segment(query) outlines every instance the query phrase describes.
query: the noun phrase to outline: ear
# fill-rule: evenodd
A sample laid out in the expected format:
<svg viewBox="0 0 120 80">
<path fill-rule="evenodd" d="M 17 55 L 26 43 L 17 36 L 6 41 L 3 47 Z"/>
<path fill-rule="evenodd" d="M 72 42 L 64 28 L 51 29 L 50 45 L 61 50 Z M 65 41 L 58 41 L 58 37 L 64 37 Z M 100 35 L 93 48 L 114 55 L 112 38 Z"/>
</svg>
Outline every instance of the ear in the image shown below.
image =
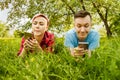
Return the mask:
<svg viewBox="0 0 120 80">
<path fill-rule="evenodd" d="M 45 31 L 49 30 L 48 29 L 48 26 L 46 26 Z"/>
</svg>

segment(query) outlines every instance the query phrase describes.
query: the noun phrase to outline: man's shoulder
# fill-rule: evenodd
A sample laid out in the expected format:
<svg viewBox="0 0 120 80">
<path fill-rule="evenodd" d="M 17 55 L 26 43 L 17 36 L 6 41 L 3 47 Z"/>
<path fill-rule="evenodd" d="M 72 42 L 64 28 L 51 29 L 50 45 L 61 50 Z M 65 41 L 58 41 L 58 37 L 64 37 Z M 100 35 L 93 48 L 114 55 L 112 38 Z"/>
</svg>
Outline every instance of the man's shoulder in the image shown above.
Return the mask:
<svg viewBox="0 0 120 80">
<path fill-rule="evenodd" d="M 94 39 L 99 39 L 100 36 L 98 32 L 97 31 L 92 29 L 92 31 L 91 29 L 87 37 L 87 40 L 91 40 L 94 41 Z"/>
<path fill-rule="evenodd" d="M 74 34 L 75 33 L 75 29 L 73 28 L 71 29 L 65 33 L 69 35 L 71 34 Z"/>
<path fill-rule="evenodd" d="M 98 31 L 94 30 L 95 29 L 91 29 L 89 34 L 92 35 L 99 35 Z"/>
</svg>

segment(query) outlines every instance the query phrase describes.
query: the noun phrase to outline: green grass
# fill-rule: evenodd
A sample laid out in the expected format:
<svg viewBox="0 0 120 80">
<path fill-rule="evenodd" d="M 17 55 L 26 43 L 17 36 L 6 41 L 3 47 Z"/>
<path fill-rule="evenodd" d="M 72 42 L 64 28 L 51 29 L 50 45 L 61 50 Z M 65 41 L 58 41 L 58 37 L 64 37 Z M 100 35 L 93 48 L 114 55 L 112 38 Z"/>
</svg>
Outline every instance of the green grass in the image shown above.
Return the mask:
<svg viewBox="0 0 120 80">
<path fill-rule="evenodd" d="M 20 43 L 21 39 L 0 39 L 0 80 L 119 80 L 120 72 L 120 40 L 118 37 L 117 39 L 113 38 L 114 39 L 109 39 L 101 40 L 101 43 L 100 48 L 99 48 L 94 51 L 93 50 L 92 56 L 91 58 L 85 57 L 84 60 L 81 58 L 80 57 L 78 61 L 71 56 L 70 55 L 67 50 L 63 45 L 63 39 L 58 39 L 56 40 L 55 49 L 55 54 L 47 54 L 37 53 L 31 54 L 23 59 L 24 58 L 18 57 L 16 56 L 20 46 Z"/>
</svg>

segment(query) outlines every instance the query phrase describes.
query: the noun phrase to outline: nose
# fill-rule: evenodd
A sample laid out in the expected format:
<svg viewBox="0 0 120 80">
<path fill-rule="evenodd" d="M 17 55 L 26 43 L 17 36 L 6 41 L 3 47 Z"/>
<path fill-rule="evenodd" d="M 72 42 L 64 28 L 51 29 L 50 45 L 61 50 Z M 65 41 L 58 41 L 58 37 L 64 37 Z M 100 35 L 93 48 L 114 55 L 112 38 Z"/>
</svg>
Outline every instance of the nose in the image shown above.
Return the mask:
<svg viewBox="0 0 120 80">
<path fill-rule="evenodd" d="M 85 27 L 81 27 L 81 32 L 84 33 L 85 31 Z"/>
<path fill-rule="evenodd" d="M 38 28 L 39 28 L 40 25 L 37 23 L 35 27 Z"/>
</svg>

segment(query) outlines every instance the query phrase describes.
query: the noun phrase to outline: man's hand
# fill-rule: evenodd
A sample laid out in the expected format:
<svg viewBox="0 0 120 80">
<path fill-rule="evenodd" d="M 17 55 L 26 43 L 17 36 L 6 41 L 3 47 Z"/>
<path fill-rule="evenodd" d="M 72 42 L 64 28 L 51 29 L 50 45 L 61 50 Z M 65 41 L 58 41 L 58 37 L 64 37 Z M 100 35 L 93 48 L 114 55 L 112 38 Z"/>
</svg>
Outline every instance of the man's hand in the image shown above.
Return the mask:
<svg viewBox="0 0 120 80">
<path fill-rule="evenodd" d="M 86 53 L 85 52 L 84 48 L 81 48 L 77 47 L 75 48 L 74 49 L 74 56 L 77 57 L 82 56 Z"/>
<path fill-rule="evenodd" d="M 84 50 L 84 48 L 77 47 L 75 48 L 70 48 L 71 54 L 74 58 L 75 57 L 84 56 L 86 52 L 87 53 L 88 53 L 89 58 L 91 55 L 91 53 L 89 54 L 90 51 L 88 50 Z"/>
</svg>

